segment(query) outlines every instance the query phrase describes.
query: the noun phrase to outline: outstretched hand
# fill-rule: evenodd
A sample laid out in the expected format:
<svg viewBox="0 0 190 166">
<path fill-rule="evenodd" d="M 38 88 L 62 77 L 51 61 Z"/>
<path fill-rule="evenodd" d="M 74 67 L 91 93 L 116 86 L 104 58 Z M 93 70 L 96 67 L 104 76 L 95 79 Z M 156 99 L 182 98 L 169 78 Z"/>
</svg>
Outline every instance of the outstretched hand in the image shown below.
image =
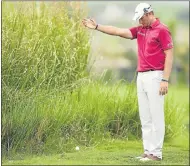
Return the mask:
<svg viewBox="0 0 190 166">
<path fill-rule="evenodd" d="M 95 29 L 97 24 L 96 24 L 95 20 L 91 19 L 84 19 L 83 18 L 82 23 L 85 27 L 87 27 L 91 29 Z"/>
</svg>

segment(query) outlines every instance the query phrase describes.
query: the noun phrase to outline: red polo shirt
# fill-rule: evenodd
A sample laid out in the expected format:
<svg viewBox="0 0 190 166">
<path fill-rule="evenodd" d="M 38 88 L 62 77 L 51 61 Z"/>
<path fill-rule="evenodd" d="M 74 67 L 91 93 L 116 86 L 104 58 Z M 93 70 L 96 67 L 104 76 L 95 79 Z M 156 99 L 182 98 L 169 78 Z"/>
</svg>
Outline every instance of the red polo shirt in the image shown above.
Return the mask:
<svg viewBox="0 0 190 166">
<path fill-rule="evenodd" d="M 138 62 L 137 71 L 145 71 L 153 69 L 154 70 L 164 70 L 165 56 L 164 50 L 168 49 L 173 48 L 173 44 L 171 35 L 169 30 L 166 25 L 162 24 L 159 19 L 156 19 L 156 21 L 152 23 L 152 25 L 148 27 L 139 26 L 130 28 L 131 34 L 132 32 L 133 39 L 137 39 L 138 49 Z"/>
</svg>

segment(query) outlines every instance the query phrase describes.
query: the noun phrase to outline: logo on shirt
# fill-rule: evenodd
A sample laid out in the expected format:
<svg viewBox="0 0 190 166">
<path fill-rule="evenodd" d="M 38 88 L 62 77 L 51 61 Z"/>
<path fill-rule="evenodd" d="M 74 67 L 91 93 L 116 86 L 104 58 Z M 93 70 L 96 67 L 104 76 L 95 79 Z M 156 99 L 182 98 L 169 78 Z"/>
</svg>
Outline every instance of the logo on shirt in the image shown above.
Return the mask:
<svg viewBox="0 0 190 166">
<path fill-rule="evenodd" d="M 173 43 L 168 43 L 167 46 L 169 47 L 173 46 Z"/>
<path fill-rule="evenodd" d="M 144 36 L 145 36 L 145 34 L 140 32 L 137 33 Z"/>
</svg>

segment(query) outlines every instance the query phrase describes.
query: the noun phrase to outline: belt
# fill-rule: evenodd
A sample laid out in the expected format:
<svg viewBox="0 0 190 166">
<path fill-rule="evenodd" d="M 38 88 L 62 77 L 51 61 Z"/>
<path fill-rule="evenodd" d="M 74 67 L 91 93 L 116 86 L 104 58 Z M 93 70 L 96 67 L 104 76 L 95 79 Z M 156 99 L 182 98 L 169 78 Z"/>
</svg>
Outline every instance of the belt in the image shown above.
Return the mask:
<svg viewBox="0 0 190 166">
<path fill-rule="evenodd" d="M 154 69 L 150 69 L 150 70 L 143 71 L 139 71 L 137 72 L 142 72 L 143 73 L 144 72 L 155 71 Z"/>
</svg>

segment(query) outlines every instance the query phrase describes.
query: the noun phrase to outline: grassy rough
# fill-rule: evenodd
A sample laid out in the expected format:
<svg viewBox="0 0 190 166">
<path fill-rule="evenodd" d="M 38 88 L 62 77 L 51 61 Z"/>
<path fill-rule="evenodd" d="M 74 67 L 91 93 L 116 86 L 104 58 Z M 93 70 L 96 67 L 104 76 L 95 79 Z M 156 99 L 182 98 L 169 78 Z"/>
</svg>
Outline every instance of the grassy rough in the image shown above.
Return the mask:
<svg viewBox="0 0 190 166">
<path fill-rule="evenodd" d="M 77 80 L 86 76 L 86 72 L 87 58 L 89 50 L 89 36 L 85 30 L 81 25 L 81 19 L 86 15 L 79 7 L 80 3 L 68 2 L 3 2 L 2 6 L 2 81 L 3 87 L 7 87 L 15 89 L 48 89 L 64 87 L 67 88 L 71 86 Z"/>
<path fill-rule="evenodd" d="M 13 151 L 26 152 L 26 151 L 32 154 L 48 152 L 57 153 L 72 151 L 73 145 L 77 144 L 85 146 L 91 146 L 104 139 L 111 138 L 118 138 L 132 140 L 141 138 L 141 129 L 138 110 L 136 91 L 135 84 L 126 84 L 119 83 L 111 86 L 106 84 L 101 84 L 97 82 L 89 82 L 79 88 L 72 91 L 54 91 L 46 93 L 46 91 L 38 91 L 34 94 L 27 91 L 25 92 L 17 92 L 13 98 L 10 98 L 10 112 L 3 114 L 2 119 L 3 126 L 2 129 L 2 143 L 4 151 L 8 148 Z M 166 100 L 165 110 L 166 126 L 166 141 L 184 133 L 185 129 L 184 121 L 185 109 L 176 103 L 176 104 L 168 97 Z"/>
<path fill-rule="evenodd" d="M 80 151 L 74 151 L 71 153 L 63 153 L 55 155 L 30 156 L 18 155 L 8 160 L 3 158 L 2 165 L 33 165 L 31 164 L 39 165 L 43 164 L 44 165 L 105 165 L 103 164 L 110 165 L 189 165 L 189 154 L 188 147 L 175 146 L 171 144 L 165 144 L 163 151 L 163 161 L 155 161 L 141 162 L 134 158 L 142 154 L 142 143 L 138 141 L 115 140 L 106 140 L 101 144 L 94 147 L 81 147 Z"/>
</svg>

